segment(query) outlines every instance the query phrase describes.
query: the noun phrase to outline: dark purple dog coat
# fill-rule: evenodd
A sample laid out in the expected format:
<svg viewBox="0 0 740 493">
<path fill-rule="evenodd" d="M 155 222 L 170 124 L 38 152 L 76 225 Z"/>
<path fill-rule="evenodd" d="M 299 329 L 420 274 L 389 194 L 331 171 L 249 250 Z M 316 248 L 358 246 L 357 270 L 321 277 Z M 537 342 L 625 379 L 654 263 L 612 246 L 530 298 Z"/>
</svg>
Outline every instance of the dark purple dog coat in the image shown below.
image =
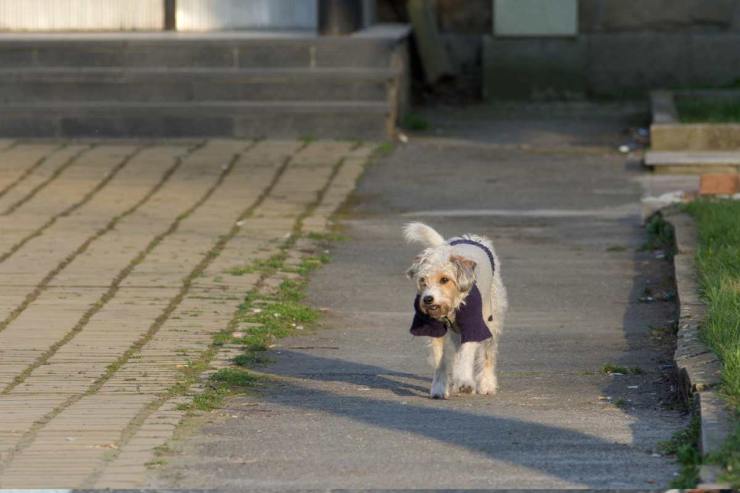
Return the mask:
<svg viewBox="0 0 740 493">
<path fill-rule="evenodd" d="M 461 343 L 472 342 L 480 342 L 491 337 L 492 335 L 483 318 L 482 299 L 480 291 L 474 283 L 463 304 L 456 311 L 454 325 L 449 328 L 461 334 Z M 441 337 L 445 335 L 448 329 L 448 324 L 430 317 L 419 309 L 420 295 L 417 295 L 414 301 L 414 307 L 415 313 L 410 331 L 413 335 L 418 336 Z"/>
</svg>

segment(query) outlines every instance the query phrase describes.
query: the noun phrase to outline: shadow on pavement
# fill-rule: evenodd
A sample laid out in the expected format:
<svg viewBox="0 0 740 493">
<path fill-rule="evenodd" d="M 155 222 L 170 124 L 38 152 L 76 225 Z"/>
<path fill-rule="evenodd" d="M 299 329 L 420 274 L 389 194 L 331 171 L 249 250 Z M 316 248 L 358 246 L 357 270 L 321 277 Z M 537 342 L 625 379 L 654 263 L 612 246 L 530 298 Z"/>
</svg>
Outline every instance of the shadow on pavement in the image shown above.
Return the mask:
<svg viewBox="0 0 740 493">
<path fill-rule="evenodd" d="M 281 350 L 281 357 L 290 361 L 293 368 L 343 367 L 342 373 L 318 372 L 282 375 L 271 368 L 266 374 L 280 377 L 277 383 L 260 398 L 280 405 L 325 413 L 354 420 L 374 427 L 421 436 L 485 455 L 495 460 L 540 471 L 563 480 L 590 487 L 604 487 L 603 482 L 580 477 L 578 468 L 568 467 L 570 453 L 587 448 L 594 458 L 603 458 L 604 475 L 611 468 L 611 475 L 620 475 L 615 470 L 623 466 L 608 460 L 621 450 L 627 453 L 636 453 L 632 446 L 617 443 L 572 430 L 504 417 L 486 415 L 450 408 L 459 402 L 455 400 L 435 401 L 427 398 L 427 388 L 390 377 L 428 382 L 430 379 L 411 374 L 389 371 L 384 368 Z M 372 389 L 390 391 L 397 395 L 414 395 L 420 398 L 419 403 L 342 394 L 311 386 L 312 382 L 339 382 Z M 546 436 L 548 443 L 542 447 L 530 441 L 530 437 Z M 643 467 L 650 468 L 650 462 L 656 460 L 648 452 L 643 452 L 645 456 Z M 290 382 L 294 377 L 309 382 L 307 386 Z M 472 400 L 479 397 L 465 397 Z"/>
</svg>

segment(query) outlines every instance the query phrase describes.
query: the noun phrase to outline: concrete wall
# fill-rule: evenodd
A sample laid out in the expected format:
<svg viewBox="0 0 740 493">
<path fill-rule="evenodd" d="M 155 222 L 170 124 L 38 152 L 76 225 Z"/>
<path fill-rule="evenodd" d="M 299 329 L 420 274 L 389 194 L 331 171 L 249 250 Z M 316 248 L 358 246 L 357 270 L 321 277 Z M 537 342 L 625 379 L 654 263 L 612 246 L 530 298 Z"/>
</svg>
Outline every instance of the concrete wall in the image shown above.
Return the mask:
<svg viewBox="0 0 740 493">
<path fill-rule="evenodd" d="M 740 32 L 740 2 L 736 0 L 579 0 L 579 21 L 581 33 L 610 32 L 665 32 L 688 31 L 731 31 Z"/>
<path fill-rule="evenodd" d="M 493 98 L 577 98 L 587 96 L 638 96 L 653 88 L 720 86 L 730 84 L 740 79 L 740 0 L 578 0 L 578 37 L 492 37 L 494 19 L 493 0 L 436 0 L 440 28 L 463 82 L 478 85 L 476 89 Z M 379 16 L 403 15 L 402 1 L 394 0 L 379 0 Z"/>
</svg>

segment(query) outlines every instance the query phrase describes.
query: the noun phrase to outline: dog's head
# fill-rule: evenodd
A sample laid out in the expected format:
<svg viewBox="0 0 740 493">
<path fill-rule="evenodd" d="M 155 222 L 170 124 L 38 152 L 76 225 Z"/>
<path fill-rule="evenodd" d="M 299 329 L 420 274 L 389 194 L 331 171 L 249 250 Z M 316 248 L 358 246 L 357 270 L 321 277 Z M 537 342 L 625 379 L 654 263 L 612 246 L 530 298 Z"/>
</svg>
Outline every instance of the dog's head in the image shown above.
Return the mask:
<svg viewBox="0 0 740 493">
<path fill-rule="evenodd" d="M 452 318 L 454 312 L 459 306 L 473 285 L 475 278 L 474 270 L 476 265 L 474 261 L 452 254 L 451 248 L 447 245 L 437 247 L 427 248 L 418 255 L 406 273 L 408 277 L 416 282 L 419 299 L 419 309 L 431 317 L 437 319 Z"/>
</svg>

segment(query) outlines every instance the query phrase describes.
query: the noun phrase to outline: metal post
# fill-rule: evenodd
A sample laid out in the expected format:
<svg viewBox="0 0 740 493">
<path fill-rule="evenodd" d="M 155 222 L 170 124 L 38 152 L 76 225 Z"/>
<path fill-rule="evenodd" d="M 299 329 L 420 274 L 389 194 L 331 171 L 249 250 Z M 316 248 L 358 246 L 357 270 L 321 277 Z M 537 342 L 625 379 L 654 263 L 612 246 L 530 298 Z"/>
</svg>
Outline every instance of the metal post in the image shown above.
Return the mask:
<svg viewBox="0 0 740 493">
<path fill-rule="evenodd" d="M 176 22 L 176 0 L 164 0 L 164 29 L 169 31 L 173 31 L 177 29 Z"/>
<path fill-rule="evenodd" d="M 363 4 L 362 0 L 319 0 L 319 32 L 323 35 L 336 35 L 349 34 L 356 31 L 362 27 L 362 22 Z"/>
</svg>

